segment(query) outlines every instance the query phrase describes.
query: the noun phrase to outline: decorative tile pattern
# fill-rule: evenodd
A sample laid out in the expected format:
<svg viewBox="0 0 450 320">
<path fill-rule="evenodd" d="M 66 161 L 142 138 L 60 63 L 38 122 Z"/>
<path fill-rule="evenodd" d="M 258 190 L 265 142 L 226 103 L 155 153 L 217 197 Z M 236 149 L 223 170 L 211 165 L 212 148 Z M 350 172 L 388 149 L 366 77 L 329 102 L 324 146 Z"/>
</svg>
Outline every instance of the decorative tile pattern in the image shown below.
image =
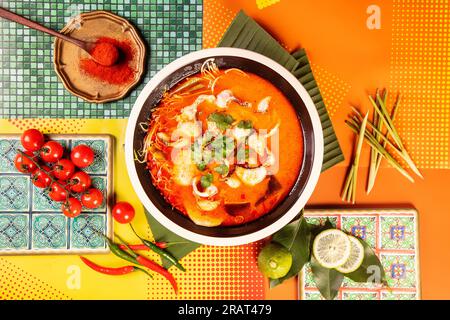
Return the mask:
<svg viewBox="0 0 450 320">
<path fill-rule="evenodd" d="M 367 242 L 370 246 L 374 247 L 376 240 L 376 216 L 363 216 L 359 217 L 347 216 L 342 216 L 342 224 L 341 228 L 353 236 L 358 237 L 362 239 Z"/>
<path fill-rule="evenodd" d="M 368 210 L 343 210 L 305 210 L 305 217 L 310 224 L 323 224 L 327 217 L 336 225 L 350 234 L 363 238 L 375 251 L 380 258 L 386 275 L 387 287 L 383 287 L 381 284 L 357 283 L 345 277 L 341 286 L 337 299 L 342 300 L 390 300 L 394 299 L 407 300 L 420 298 L 419 285 L 418 263 L 419 259 L 416 251 L 417 245 L 417 213 L 413 210 L 388 210 L 384 211 Z M 299 285 L 302 300 L 318 300 L 323 299 L 317 289 L 309 264 L 306 264 L 301 274 Z"/>
<path fill-rule="evenodd" d="M 0 23 L 0 62 L 2 66 L 0 70 L 0 117 L 9 118 L 21 117 L 32 118 L 127 118 L 134 102 L 144 86 L 154 74 L 171 61 L 185 54 L 202 48 L 202 23 L 203 9 L 202 0 L 137 0 L 81 1 L 18 0 L 16 1 L 3 1 L 2 6 L 8 9 L 57 30 L 62 29 L 70 19 L 82 12 L 97 10 L 105 10 L 124 17 L 137 26 L 144 40 L 148 45 L 147 74 L 139 86 L 133 90 L 129 96 L 119 101 L 105 104 L 88 103 L 70 94 L 63 86 L 53 69 L 53 38 L 44 34 L 3 19 Z"/>
<path fill-rule="evenodd" d="M 417 278 L 415 264 L 416 262 L 415 255 L 391 254 L 381 254 L 381 261 L 384 268 L 387 276 L 388 286 L 392 288 L 407 288 L 414 289 L 417 285 L 416 281 Z"/>
<path fill-rule="evenodd" d="M 33 238 L 32 246 L 33 248 L 58 249 L 65 248 L 67 245 L 67 219 L 64 215 L 58 214 L 33 214 L 32 220 L 33 230 Z"/>
<path fill-rule="evenodd" d="M 53 201 L 48 195 L 48 193 L 45 189 L 37 188 L 37 187 L 33 185 L 32 188 L 33 200 L 32 205 L 33 211 L 42 212 L 57 212 L 61 211 L 61 204 L 62 203 Z"/>
<path fill-rule="evenodd" d="M 102 140 L 89 141 L 85 140 L 72 140 L 73 147 L 83 144 L 90 146 L 95 152 L 94 162 L 89 166 L 83 169 L 86 172 L 92 174 L 106 174 L 107 164 L 106 158 L 105 156 L 107 148 L 108 147 L 106 141 Z"/>
<path fill-rule="evenodd" d="M 21 148 L 21 144 L 19 139 L 12 139 L 10 140 L 4 139 L 0 141 L 0 173 L 6 173 L 17 172 L 17 171 L 14 165 L 14 160 L 17 153 L 16 149 Z"/>
<path fill-rule="evenodd" d="M 106 177 L 100 176 L 92 176 L 92 186 L 102 191 L 103 195 L 103 200 L 102 205 L 95 209 L 85 209 L 85 212 L 91 212 L 89 211 L 98 212 L 103 212 L 106 210 L 107 194 L 107 181 Z"/>
<path fill-rule="evenodd" d="M 0 169 L 0 254 L 65 253 L 86 252 L 102 252 L 107 249 L 104 239 L 94 232 L 92 228 L 110 235 L 111 231 L 108 203 L 112 189 L 109 168 L 112 157 L 112 142 L 109 136 L 90 136 L 50 135 L 50 139 L 58 141 L 64 145 L 68 156 L 73 147 L 82 143 L 92 146 L 95 152 L 95 163 L 89 167 L 93 187 L 97 188 L 103 192 L 104 200 L 101 206 L 95 209 L 83 209 L 84 215 L 74 219 L 69 219 L 62 214 L 61 207 L 61 202 L 56 202 L 50 199 L 47 190 L 35 187 L 31 182 L 29 175 L 19 173 L 10 162 L 15 156 L 17 148 L 22 149 L 18 136 L 12 136 L 0 135 L 0 158 L 2 162 Z"/>
<path fill-rule="evenodd" d="M 381 217 L 380 221 L 381 225 L 381 230 L 382 234 L 381 241 L 381 248 L 386 249 L 409 249 L 411 250 L 415 248 L 415 243 L 414 238 L 409 235 L 414 234 L 415 226 L 415 219 L 412 217 Z"/>
<path fill-rule="evenodd" d="M 17 175 L 0 175 L 0 211 L 28 211 L 29 207 L 29 190 L 31 182 L 29 177 L 25 176 Z"/>
<path fill-rule="evenodd" d="M 381 299 L 384 300 L 415 300 L 417 299 L 417 295 L 416 293 L 412 293 L 394 292 L 387 291 L 381 293 Z"/>
<path fill-rule="evenodd" d="M 96 248 L 103 247 L 106 245 L 104 240 L 102 236 L 97 232 L 104 233 L 105 229 L 105 216 L 97 214 L 83 214 L 71 220 L 71 246 L 75 248 Z"/>
<path fill-rule="evenodd" d="M 343 291 L 342 294 L 342 300 L 378 300 L 378 294 L 374 292 L 347 292 Z"/>
<path fill-rule="evenodd" d="M 306 291 L 304 294 L 304 300 L 325 300 L 322 296 L 317 290 L 313 291 L 312 290 L 310 291 Z"/>
<path fill-rule="evenodd" d="M 29 229 L 28 215 L 24 214 L 0 214 L 0 249 L 3 250 L 20 249 L 24 249 L 28 248 L 29 237 L 28 233 Z"/>
<path fill-rule="evenodd" d="M 328 219 L 335 228 L 336 226 L 338 221 L 338 217 L 334 216 L 328 216 L 326 217 L 305 217 L 307 222 L 310 224 L 315 225 L 324 225 L 327 220 Z"/>
</svg>

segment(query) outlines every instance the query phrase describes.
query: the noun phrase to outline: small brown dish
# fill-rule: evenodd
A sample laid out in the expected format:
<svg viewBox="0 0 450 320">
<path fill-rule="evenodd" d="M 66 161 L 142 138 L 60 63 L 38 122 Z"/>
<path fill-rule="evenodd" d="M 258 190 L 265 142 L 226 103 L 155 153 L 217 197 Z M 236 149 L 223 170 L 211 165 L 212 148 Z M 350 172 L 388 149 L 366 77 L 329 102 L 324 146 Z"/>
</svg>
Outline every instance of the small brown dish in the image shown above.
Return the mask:
<svg viewBox="0 0 450 320">
<path fill-rule="evenodd" d="M 111 84 L 92 77 L 84 73 L 79 67 L 79 63 L 80 59 L 89 58 L 88 54 L 80 48 L 72 44 L 55 38 L 54 47 L 54 66 L 56 72 L 67 90 L 73 94 L 89 102 L 99 103 L 103 103 L 120 99 L 127 95 L 132 88 L 139 82 L 143 74 L 146 50 L 144 43 L 134 26 L 129 23 L 126 19 L 105 11 L 92 11 L 94 12 L 83 13 L 72 19 L 60 32 L 69 35 L 77 39 L 93 42 L 100 37 L 109 37 L 120 41 L 129 40 L 134 52 L 133 58 L 129 63 L 130 67 L 135 71 L 133 80 L 128 83 L 123 85 Z"/>
</svg>

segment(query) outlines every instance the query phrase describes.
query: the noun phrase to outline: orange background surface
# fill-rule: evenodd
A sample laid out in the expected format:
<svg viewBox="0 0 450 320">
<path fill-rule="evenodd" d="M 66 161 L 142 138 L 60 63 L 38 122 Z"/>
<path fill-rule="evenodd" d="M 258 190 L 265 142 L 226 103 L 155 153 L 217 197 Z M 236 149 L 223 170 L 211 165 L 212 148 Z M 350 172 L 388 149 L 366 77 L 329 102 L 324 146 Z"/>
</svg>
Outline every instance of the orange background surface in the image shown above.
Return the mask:
<svg viewBox="0 0 450 320">
<path fill-rule="evenodd" d="M 378 88 L 387 88 L 393 92 L 401 92 L 402 98 L 397 124 L 409 150 L 425 177 L 412 185 L 393 169 L 385 165 L 381 170 L 374 189 L 370 195 L 365 194 L 365 179 L 360 179 L 357 196 L 358 207 L 377 207 L 381 208 L 414 207 L 419 211 L 419 225 L 421 282 L 423 299 L 450 299 L 450 275 L 447 271 L 450 264 L 450 233 L 445 229 L 450 223 L 449 183 L 450 179 L 450 125 L 450 64 L 448 58 L 450 35 L 450 11 L 448 1 L 375 1 L 355 0 L 343 2 L 337 1 L 282 0 L 278 1 L 205 0 L 204 47 L 214 47 L 236 12 L 241 8 L 263 26 L 289 50 L 301 47 L 306 49 L 345 156 L 346 161 L 321 175 L 318 186 L 309 202 L 309 206 L 344 206 L 339 196 L 353 145 L 353 136 L 344 123 L 352 104 L 363 109 L 369 108 L 367 94 Z M 297 281 L 293 279 L 271 290 L 265 283 L 265 298 L 270 299 L 297 299 Z M 366 26 L 368 5 L 379 5 L 381 12 L 381 30 L 369 30 Z M 359 177 L 365 178 L 368 160 L 368 149 L 366 146 Z M 264 3 L 270 6 L 259 9 Z"/>
<path fill-rule="evenodd" d="M 383 162 L 374 190 L 368 197 L 364 189 L 368 160 L 368 148 L 364 147 L 357 197 L 358 207 L 394 208 L 399 207 L 415 207 L 419 213 L 421 286 L 423 299 L 450 299 L 450 275 L 447 271 L 450 264 L 450 233 L 446 229 L 450 221 L 450 205 L 448 201 L 450 176 L 450 7 L 448 0 L 379 0 L 317 1 L 305 0 L 204 0 L 204 24 L 203 41 L 204 47 L 215 47 L 234 16 L 241 8 L 260 23 L 289 50 L 304 46 L 311 61 L 314 73 L 347 160 L 322 174 L 308 206 L 337 208 L 344 205 L 339 196 L 349 161 L 354 137 L 344 123 L 352 104 L 366 110 L 368 106 L 367 94 L 379 87 L 386 87 L 392 92 L 401 92 L 402 100 L 396 122 L 407 148 L 424 175 L 425 179 L 412 184 Z M 169 284 L 160 276 L 151 281 L 142 274 L 113 278 L 92 272 L 82 265 L 77 256 L 0 257 L 0 298 L 93 299 L 223 299 L 297 299 L 297 279 L 292 279 L 273 289 L 268 289 L 268 284 L 257 270 L 256 255 L 261 246 L 261 241 L 246 246 L 230 247 L 203 247 L 184 258 L 182 262 L 188 267 L 188 274 L 175 274 L 182 290 L 178 298 L 172 294 Z M 123 146 L 125 120 L 35 120 L 1 121 L 2 130 L 17 133 L 32 126 L 54 133 L 67 132 L 69 127 L 75 133 L 94 133 L 107 132 L 114 135 L 118 146 Z M 142 210 L 126 173 L 122 149 L 116 148 L 115 179 L 121 182 L 115 189 L 117 199 L 131 201 L 138 210 L 136 218 L 142 234 L 150 235 Z M 369 30 L 366 26 L 368 5 L 378 5 L 381 10 L 381 30 Z M 77 291 L 67 288 L 67 267 L 80 266 L 83 288 Z M 95 261 L 109 265 L 117 265 L 121 262 L 110 255 L 96 256 Z M 114 229 L 130 241 L 137 241 L 126 227 L 116 225 Z"/>
</svg>

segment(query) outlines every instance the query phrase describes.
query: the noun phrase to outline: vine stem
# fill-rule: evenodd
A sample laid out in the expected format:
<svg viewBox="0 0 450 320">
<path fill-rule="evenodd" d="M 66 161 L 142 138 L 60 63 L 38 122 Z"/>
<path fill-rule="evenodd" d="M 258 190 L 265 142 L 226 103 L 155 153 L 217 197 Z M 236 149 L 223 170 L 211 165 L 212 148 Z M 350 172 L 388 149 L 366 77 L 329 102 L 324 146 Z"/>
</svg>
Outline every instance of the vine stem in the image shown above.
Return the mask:
<svg viewBox="0 0 450 320">
<path fill-rule="evenodd" d="M 50 173 L 49 175 L 48 175 L 52 182 L 52 184 L 55 183 L 67 191 L 66 203 L 68 201 L 69 197 L 69 195 L 73 197 L 75 196 L 71 191 L 66 189 L 67 184 L 65 185 L 62 184 L 57 180 L 52 177 Z M 28 155 L 23 151 L 19 149 L 16 150 L 21 154 L 21 155 L 25 157 L 33 163 L 39 170 L 42 170 L 42 166 L 39 165 L 33 158 Z M 30 174 L 31 176 L 31 173 Z"/>
</svg>

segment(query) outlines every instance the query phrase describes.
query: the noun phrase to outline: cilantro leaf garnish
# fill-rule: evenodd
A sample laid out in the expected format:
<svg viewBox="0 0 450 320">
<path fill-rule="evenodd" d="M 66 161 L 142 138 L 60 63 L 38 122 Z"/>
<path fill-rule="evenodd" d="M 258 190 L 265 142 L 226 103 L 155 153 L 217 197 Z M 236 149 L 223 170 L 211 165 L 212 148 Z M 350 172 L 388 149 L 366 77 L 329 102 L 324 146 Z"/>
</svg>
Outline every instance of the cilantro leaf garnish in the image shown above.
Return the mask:
<svg viewBox="0 0 450 320">
<path fill-rule="evenodd" d="M 251 120 L 241 120 L 237 125 L 238 128 L 247 129 L 251 129 L 253 128 L 253 124 Z"/>
<path fill-rule="evenodd" d="M 206 189 L 207 188 L 212 184 L 213 180 L 213 175 L 211 173 L 207 173 L 209 174 L 203 175 L 200 179 L 200 181 L 202 188 Z"/>
<path fill-rule="evenodd" d="M 233 117 L 230 115 L 226 113 L 221 113 L 213 112 L 215 113 L 211 113 L 208 117 L 208 121 L 215 122 L 217 127 L 221 130 L 225 130 L 230 127 L 231 124 L 235 121 Z"/>
</svg>

